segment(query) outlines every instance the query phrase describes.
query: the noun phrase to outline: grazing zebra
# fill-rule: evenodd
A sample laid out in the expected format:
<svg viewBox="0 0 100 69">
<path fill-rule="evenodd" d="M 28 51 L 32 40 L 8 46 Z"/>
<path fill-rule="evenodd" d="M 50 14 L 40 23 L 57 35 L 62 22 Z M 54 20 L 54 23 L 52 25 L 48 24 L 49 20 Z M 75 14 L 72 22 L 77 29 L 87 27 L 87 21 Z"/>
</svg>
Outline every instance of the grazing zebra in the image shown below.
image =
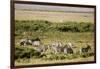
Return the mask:
<svg viewBox="0 0 100 69">
<path fill-rule="evenodd" d="M 59 52 L 60 51 L 59 46 L 57 46 L 53 45 L 52 47 L 52 51 L 53 50 L 55 54 Z"/>
<path fill-rule="evenodd" d="M 21 39 L 20 44 L 20 46 L 31 45 L 32 45 L 29 41 L 28 37 L 27 39 Z"/>
<path fill-rule="evenodd" d="M 52 48 L 55 53 L 60 53 L 63 52 L 63 53 L 67 53 L 67 54 L 73 54 L 73 50 L 72 47 L 73 46 L 72 43 L 68 43 L 68 44 L 66 44 L 65 46 L 62 45 L 62 43 L 59 42 L 59 43 L 55 43 L 52 47 Z M 60 44 L 59 44 L 60 43 Z M 61 45 L 60 45 L 61 44 Z"/>
<path fill-rule="evenodd" d="M 24 45 L 23 46 L 27 45 L 31 45 L 38 46 L 42 43 L 41 42 L 39 38 L 34 39 L 30 39 L 26 38 L 27 39 L 21 39 L 20 44 L 20 46 Z"/>
<path fill-rule="evenodd" d="M 35 38 L 37 39 L 31 39 L 30 42 L 33 46 L 37 46 L 41 45 L 41 42 L 39 38 Z"/>
<path fill-rule="evenodd" d="M 39 41 L 35 41 L 31 43 L 33 44 L 31 45 L 36 46 L 38 46 L 42 43 Z"/>
<path fill-rule="evenodd" d="M 76 48 L 76 46 L 70 42 L 66 44 L 69 46 L 67 47 Z"/>
<path fill-rule="evenodd" d="M 80 54 L 84 53 L 82 54 L 87 53 L 90 51 L 88 50 L 91 50 L 90 44 L 89 46 L 88 43 L 86 47 L 82 47 L 80 50 Z"/>
<path fill-rule="evenodd" d="M 46 51 L 48 48 L 47 46 L 41 45 L 42 46 L 37 46 L 35 50 L 41 53 Z"/>
<path fill-rule="evenodd" d="M 56 53 L 61 52 L 62 46 L 63 46 L 62 42 L 58 42 L 60 41 L 56 42 L 53 42 L 51 46 L 52 46 L 52 50 Z"/>
<path fill-rule="evenodd" d="M 73 54 L 73 50 L 71 46 L 69 45 L 65 45 L 63 49 L 63 52 L 67 54 Z"/>
</svg>

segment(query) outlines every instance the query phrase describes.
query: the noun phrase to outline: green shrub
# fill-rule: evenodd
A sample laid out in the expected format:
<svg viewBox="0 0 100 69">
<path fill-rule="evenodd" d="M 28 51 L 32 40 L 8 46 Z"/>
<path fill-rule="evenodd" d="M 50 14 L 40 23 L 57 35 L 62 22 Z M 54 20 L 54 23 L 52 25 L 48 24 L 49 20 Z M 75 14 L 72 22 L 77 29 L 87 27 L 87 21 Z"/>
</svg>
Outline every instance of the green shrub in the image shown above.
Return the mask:
<svg viewBox="0 0 100 69">
<path fill-rule="evenodd" d="M 84 53 L 80 55 L 80 57 L 85 58 L 95 55 L 94 54 L 93 52 L 86 52 L 88 53 Z"/>
<path fill-rule="evenodd" d="M 78 56 L 74 54 L 69 54 L 60 53 L 56 54 L 46 54 L 46 56 L 42 58 L 45 60 L 58 60 L 69 59 L 73 59 L 78 57 Z"/>
<path fill-rule="evenodd" d="M 45 32 L 52 31 L 67 32 L 93 32 L 94 30 L 94 24 L 90 23 L 86 23 L 82 22 L 79 23 L 75 22 L 70 22 L 56 23 L 52 23 L 48 21 L 42 20 L 34 20 L 30 21 L 26 20 L 28 21 L 23 20 L 19 21 L 17 20 L 16 19 L 15 24 L 16 35 L 21 34 L 21 33 L 26 31 L 27 32 Z"/>
<path fill-rule="evenodd" d="M 16 47 L 15 55 L 15 59 L 22 58 L 28 58 L 35 57 L 39 57 L 41 53 L 39 52 L 38 52 L 32 48 L 22 47 Z"/>
<path fill-rule="evenodd" d="M 58 27 L 58 31 L 65 32 L 93 32 L 93 30 L 94 28 L 92 23 L 86 23 L 82 22 L 78 23 L 74 22 L 69 23 L 71 22 L 66 22 L 66 23 Z"/>
</svg>

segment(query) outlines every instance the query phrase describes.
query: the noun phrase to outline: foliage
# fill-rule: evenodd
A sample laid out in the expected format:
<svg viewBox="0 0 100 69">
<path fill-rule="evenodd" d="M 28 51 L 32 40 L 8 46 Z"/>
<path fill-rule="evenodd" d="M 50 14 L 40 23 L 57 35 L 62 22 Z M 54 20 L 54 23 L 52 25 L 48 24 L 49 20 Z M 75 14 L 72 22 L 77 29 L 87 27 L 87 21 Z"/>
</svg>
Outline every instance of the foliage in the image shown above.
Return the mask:
<svg viewBox="0 0 100 69">
<path fill-rule="evenodd" d="M 24 47 L 20 47 L 16 46 L 15 57 L 15 59 L 22 58 L 28 58 L 35 57 L 39 57 L 40 53 L 35 50 L 32 48 Z"/>
<path fill-rule="evenodd" d="M 44 53 L 38 52 L 33 48 L 26 47 L 22 47 L 16 46 L 15 57 L 16 61 L 19 62 L 30 62 L 30 59 L 34 58 L 35 59 L 40 59 L 48 61 L 48 60 L 52 61 L 53 60 L 62 60 L 66 59 L 71 60 L 77 58 L 86 58 L 94 55 L 93 51 L 81 54 L 77 52 L 72 54 L 58 53 L 54 54 L 56 53 L 52 53 L 52 51 L 50 52 L 45 53 L 44 51 Z"/>
<path fill-rule="evenodd" d="M 23 32 L 46 32 L 50 31 L 54 32 L 52 31 L 57 32 L 55 31 L 64 32 L 93 32 L 94 30 L 94 24 L 90 23 L 86 23 L 82 22 L 79 23 L 75 22 L 68 22 L 56 23 L 52 23 L 48 21 L 40 20 L 35 20 L 31 21 L 27 20 L 28 21 L 22 20 L 18 21 L 20 20 L 16 20 L 15 23 L 15 30 L 16 30 L 15 34 L 17 35 L 22 33 Z"/>
<path fill-rule="evenodd" d="M 24 61 L 25 62 L 30 62 L 29 58 L 30 59 L 35 58 L 34 61 L 37 57 L 37 59 L 48 60 L 62 60 L 67 59 L 69 60 L 74 59 L 79 57 L 80 59 L 80 57 L 83 58 L 89 57 L 95 55 L 92 53 L 83 54 L 77 53 L 72 54 L 56 53 L 58 54 L 51 53 L 47 53 L 49 52 L 41 54 L 42 53 L 38 52 L 33 48 L 27 47 L 27 46 L 25 47 L 17 46 L 17 42 L 21 41 L 20 40 L 20 39 L 25 38 L 28 36 L 28 37 L 32 39 L 32 38 L 36 38 L 39 37 L 42 41 L 43 44 L 49 44 L 50 42 L 51 41 L 56 40 L 60 40 L 62 42 L 70 41 L 72 42 L 76 41 L 74 42 L 78 42 L 81 41 L 81 43 L 85 43 L 88 42 L 92 43 L 93 38 L 92 40 L 92 38 L 94 29 L 94 24 L 85 22 L 79 22 L 81 23 L 73 22 L 69 22 L 55 23 L 47 21 L 41 20 L 35 20 L 31 21 L 27 20 L 28 21 L 24 20 L 16 20 L 15 23 L 15 35 L 16 41 L 15 46 L 16 44 L 15 50 L 16 48 L 15 55 L 15 59 L 20 62 Z M 27 34 L 26 33 L 23 37 L 23 33 L 25 32 L 29 33 L 32 32 L 32 34 L 31 35 Z M 76 43 L 76 45 L 79 46 L 81 46 L 79 42 L 79 44 L 80 45 L 77 45 L 78 43 Z"/>
</svg>

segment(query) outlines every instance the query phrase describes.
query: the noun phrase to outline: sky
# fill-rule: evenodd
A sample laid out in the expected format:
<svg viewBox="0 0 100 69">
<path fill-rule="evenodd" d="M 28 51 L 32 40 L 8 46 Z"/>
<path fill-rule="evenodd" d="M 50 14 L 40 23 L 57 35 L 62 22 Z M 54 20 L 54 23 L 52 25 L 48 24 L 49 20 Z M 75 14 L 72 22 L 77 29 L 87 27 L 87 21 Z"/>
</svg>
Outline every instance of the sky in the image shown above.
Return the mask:
<svg viewBox="0 0 100 69">
<path fill-rule="evenodd" d="M 75 7 L 63 6 L 65 7 L 61 6 L 55 6 L 43 5 L 29 4 L 15 4 L 15 9 L 21 9 L 32 10 L 36 10 L 49 11 L 60 11 L 69 12 L 67 11 L 76 12 L 94 12 L 94 8 L 87 8 L 79 7 Z"/>
</svg>

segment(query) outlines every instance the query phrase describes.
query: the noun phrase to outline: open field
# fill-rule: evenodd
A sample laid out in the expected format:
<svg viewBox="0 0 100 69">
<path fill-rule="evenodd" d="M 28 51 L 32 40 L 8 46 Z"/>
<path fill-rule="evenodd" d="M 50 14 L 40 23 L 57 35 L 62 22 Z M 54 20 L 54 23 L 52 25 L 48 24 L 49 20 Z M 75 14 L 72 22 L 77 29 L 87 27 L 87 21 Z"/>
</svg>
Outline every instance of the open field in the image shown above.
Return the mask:
<svg viewBox="0 0 100 69">
<path fill-rule="evenodd" d="M 18 22 L 21 24 L 16 23 L 16 28 L 14 29 L 16 29 L 15 33 L 16 31 L 15 38 L 15 46 L 20 48 L 22 47 L 20 46 L 19 45 L 19 41 L 24 38 L 28 37 L 29 39 L 33 39 L 37 37 L 39 37 L 40 38 L 43 45 L 49 45 L 53 43 L 51 42 L 58 41 L 59 41 L 63 43 L 64 44 L 68 43 L 69 42 L 73 43 L 76 48 L 74 49 L 74 53 L 77 53 L 80 49 L 80 48 L 85 46 L 85 44 L 89 44 L 91 47 L 93 52 L 94 50 L 94 34 L 91 30 L 87 32 L 84 32 L 84 30 L 81 32 L 76 32 L 72 31 L 74 32 L 70 31 L 69 32 L 65 31 L 62 31 L 62 32 L 58 30 L 51 29 L 49 28 L 49 30 L 45 31 L 43 30 L 46 30 L 41 27 L 38 27 L 38 30 L 34 29 L 32 30 L 30 29 L 35 28 L 35 25 L 32 25 L 30 21 L 28 24 L 26 20 L 26 22 L 24 21 L 20 21 L 22 22 L 26 23 L 25 24 Z M 21 58 L 23 59 L 18 58 L 15 63 L 17 65 L 22 65 L 26 64 L 24 65 L 33 64 L 46 64 L 53 63 L 57 63 L 62 62 L 60 63 L 71 62 L 79 62 L 90 61 L 94 61 L 94 57 L 93 55 L 85 58 L 83 57 L 79 57 L 82 55 L 77 54 L 79 55 L 76 55 L 74 56 L 78 58 L 74 58 L 73 54 L 72 56 L 70 56 L 64 55 L 60 57 L 60 60 L 57 58 L 55 61 L 55 59 L 51 61 L 52 60 L 50 60 L 53 55 L 50 55 L 52 56 L 47 60 L 43 59 L 43 57 L 39 58 Z M 29 48 L 34 49 L 34 46 L 25 46 Z M 54 28 L 56 24 L 59 25 L 60 26 L 59 24 L 63 24 L 61 23 L 57 24 L 58 23 L 54 24 L 53 22 L 52 25 L 54 25 Z M 43 23 L 43 26 L 49 27 L 51 25 L 48 26 Z M 64 58 L 63 60 L 61 59 L 62 57 L 66 57 L 66 59 Z M 30 25 L 30 27 L 29 28 L 25 27 L 27 26 Z M 70 59 L 68 58 L 73 57 L 73 59 Z M 25 47 L 24 47 L 21 49 L 25 49 Z M 63 54 L 59 54 L 58 56 L 59 56 Z M 54 55 L 55 56 L 57 57 L 57 55 Z M 71 23 L 67 24 L 70 25 L 70 24 Z M 41 61 L 41 62 L 38 61 L 42 60 Z M 38 24 L 41 26 L 39 23 Z M 63 25 L 66 26 L 68 25 Z M 73 25 L 72 23 L 71 25 Z M 36 26 L 37 28 L 37 25 Z M 28 29 L 25 29 L 26 28 Z"/>
<path fill-rule="evenodd" d="M 92 13 L 81 13 L 63 12 L 59 12 L 37 11 L 19 10 L 15 10 L 15 49 L 16 47 L 15 55 L 19 58 L 15 59 L 15 65 L 21 65 L 38 64 L 43 64 L 60 63 L 64 63 L 79 62 L 83 62 L 94 61 L 94 54 L 88 56 L 87 53 L 85 57 L 84 56 L 79 54 L 79 52 L 80 48 L 86 46 L 84 45 L 89 44 L 91 46 L 93 54 L 94 52 L 94 14 Z M 74 54 L 70 55 L 72 54 L 67 55 L 62 53 L 54 54 L 48 53 L 50 54 L 42 54 L 45 55 L 46 55 L 46 57 L 42 56 L 43 57 L 40 57 L 41 55 L 35 56 L 35 57 L 31 55 L 31 58 L 29 54 L 34 54 L 34 46 L 30 45 L 31 46 L 26 45 L 25 47 L 20 46 L 20 40 L 28 37 L 29 39 L 33 39 L 39 37 L 43 45 L 50 45 L 55 41 L 59 41 L 63 43 L 64 45 L 69 42 L 71 42 L 76 48 L 72 50 L 74 50 Z M 22 58 L 20 58 L 19 53 L 22 56 L 24 54 L 27 54 L 26 56 L 24 55 L 24 57 Z M 27 59 L 27 55 L 30 57 L 28 58 Z M 37 55 L 36 53 L 35 51 L 35 55 Z M 17 52 L 17 56 L 16 54 Z"/>
<path fill-rule="evenodd" d="M 21 21 L 23 20 L 19 21 L 17 20 L 15 23 L 15 27 L 16 25 L 15 30 L 16 30 L 15 33 L 16 37 L 15 37 L 17 42 L 21 40 L 22 39 L 27 37 L 31 39 L 31 38 L 33 39 L 37 37 L 39 37 L 42 41 L 43 44 L 50 44 L 54 41 L 59 41 L 64 43 L 68 42 L 79 43 L 77 42 L 82 43 L 93 43 L 94 41 L 94 30 L 93 28 L 94 24 L 88 23 L 79 23 L 73 22 L 57 23 L 53 23 L 45 21 L 40 20 L 42 21 L 35 20 L 37 21 L 33 20 L 34 21 Z"/>
<path fill-rule="evenodd" d="M 18 20 L 46 20 L 52 22 L 62 22 L 67 21 L 80 22 L 89 22 L 94 23 L 94 14 L 92 13 L 76 13 L 72 12 L 74 13 L 68 12 L 55 12 L 41 11 L 34 11 L 20 10 L 15 10 L 15 17 L 16 15 L 15 19 Z"/>
</svg>

